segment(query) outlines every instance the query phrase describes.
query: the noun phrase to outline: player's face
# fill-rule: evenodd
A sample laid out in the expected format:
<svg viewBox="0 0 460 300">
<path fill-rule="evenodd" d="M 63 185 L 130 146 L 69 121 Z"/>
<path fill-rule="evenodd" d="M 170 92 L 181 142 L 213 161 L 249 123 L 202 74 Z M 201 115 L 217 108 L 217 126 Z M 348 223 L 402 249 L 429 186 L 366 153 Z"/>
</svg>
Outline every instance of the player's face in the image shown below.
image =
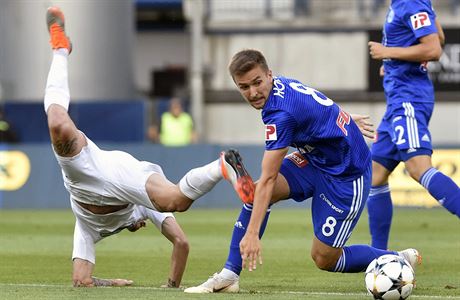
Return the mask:
<svg viewBox="0 0 460 300">
<path fill-rule="evenodd" d="M 272 81 L 273 79 L 271 70 L 267 71 L 260 67 L 261 66 L 257 66 L 252 69 L 246 73 L 242 75 L 235 75 L 233 79 L 239 90 L 242 95 L 248 103 L 256 109 L 262 109 L 264 106 L 268 98 L 272 88 Z"/>
</svg>

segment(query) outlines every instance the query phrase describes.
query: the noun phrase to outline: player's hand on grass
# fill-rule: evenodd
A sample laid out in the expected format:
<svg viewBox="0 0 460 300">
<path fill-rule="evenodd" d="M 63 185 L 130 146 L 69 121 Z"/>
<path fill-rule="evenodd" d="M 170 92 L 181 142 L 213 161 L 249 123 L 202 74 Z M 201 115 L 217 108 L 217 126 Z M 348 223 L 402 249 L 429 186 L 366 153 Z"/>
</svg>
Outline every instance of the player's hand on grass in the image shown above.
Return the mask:
<svg viewBox="0 0 460 300">
<path fill-rule="evenodd" d="M 366 115 L 352 114 L 351 115 L 352 119 L 353 119 L 359 128 L 362 134 L 366 137 L 372 139 L 374 139 L 375 135 L 375 132 L 373 127 L 374 125 L 370 121 L 370 117 Z"/>
<path fill-rule="evenodd" d="M 181 288 L 183 287 L 179 285 L 179 282 L 175 282 L 177 281 L 170 279 L 172 278 L 168 278 L 168 282 L 165 284 L 161 285 L 161 288 Z"/>
<path fill-rule="evenodd" d="M 387 47 L 383 46 L 381 43 L 370 41 L 369 43 L 368 41 L 369 51 L 369 52 L 372 58 L 374 59 L 381 60 L 385 58 L 389 58 L 386 55 L 386 51 Z"/>
<path fill-rule="evenodd" d="M 102 287 L 115 286 L 120 287 L 125 286 L 129 286 L 133 284 L 133 280 L 121 279 L 105 279 L 92 276 L 92 277 L 88 278 L 85 280 L 78 280 L 74 281 L 73 286 L 76 287 Z"/>
<path fill-rule="evenodd" d="M 122 287 L 123 286 L 129 286 L 133 284 L 133 282 L 132 280 L 122 279 L 111 279 L 112 283 L 112 286 Z"/>
<path fill-rule="evenodd" d="M 249 271 L 255 270 L 257 266 L 257 258 L 260 264 L 262 264 L 261 246 L 258 234 L 252 234 L 247 232 L 243 238 L 240 243 L 240 251 L 242 259 L 243 265 L 243 269 L 247 267 Z"/>
</svg>

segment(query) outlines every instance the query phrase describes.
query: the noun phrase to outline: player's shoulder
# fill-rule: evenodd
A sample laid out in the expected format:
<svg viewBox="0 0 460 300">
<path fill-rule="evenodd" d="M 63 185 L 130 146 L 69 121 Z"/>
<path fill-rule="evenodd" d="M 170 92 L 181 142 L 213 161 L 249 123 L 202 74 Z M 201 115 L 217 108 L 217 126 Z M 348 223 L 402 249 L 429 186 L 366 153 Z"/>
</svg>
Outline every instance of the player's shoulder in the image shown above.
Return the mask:
<svg viewBox="0 0 460 300">
<path fill-rule="evenodd" d="M 274 91 L 275 93 L 274 94 L 279 96 L 283 96 L 287 95 L 287 98 L 291 98 L 294 95 L 298 94 L 299 90 L 303 90 L 308 87 L 298 80 L 297 79 L 281 76 L 276 76 L 278 77 L 274 77 L 273 86 Z M 302 89 L 299 87 L 303 87 Z"/>
<path fill-rule="evenodd" d="M 398 7 L 401 13 L 411 15 L 422 11 L 431 12 L 432 12 L 433 8 L 432 5 L 431 0 L 402 0 L 400 5 Z"/>
</svg>

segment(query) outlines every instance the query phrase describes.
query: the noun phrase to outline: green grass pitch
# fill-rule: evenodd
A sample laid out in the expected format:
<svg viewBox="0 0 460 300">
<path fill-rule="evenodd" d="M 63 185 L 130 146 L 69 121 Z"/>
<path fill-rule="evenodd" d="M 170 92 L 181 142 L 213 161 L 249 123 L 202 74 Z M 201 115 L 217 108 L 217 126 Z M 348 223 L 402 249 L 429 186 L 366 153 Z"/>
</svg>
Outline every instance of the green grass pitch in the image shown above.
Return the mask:
<svg viewBox="0 0 460 300">
<path fill-rule="evenodd" d="M 171 244 L 155 229 L 153 224 L 135 233 L 124 232 L 106 239 L 97 245 L 97 261 L 94 275 L 102 277 L 134 279 L 134 286 L 123 288 L 104 288 L 81 289 L 71 287 L 71 255 L 74 220 L 71 211 L 16 211 L 0 210 L 0 299 L 231 299 L 372 299 L 365 293 L 364 274 L 336 274 L 318 270 L 310 257 L 312 231 L 310 210 L 304 206 L 294 209 L 283 209 L 274 207 L 263 242 L 263 265 L 253 272 L 243 271 L 240 284 L 242 291 L 236 295 L 224 294 L 194 295 L 185 294 L 180 290 L 159 288 L 166 280 L 169 268 Z M 417 287 L 410 299 L 460 299 L 460 221 L 442 209 L 400 209 L 395 208 L 390 247 L 397 250 L 412 247 L 419 249 L 423 256 L 423 264 L 416 271 Z M 183 287 L 201 283 L 211 274 L 221 269 L 226 258 L 231 233 L 235 219 L 239 212 L 235 210 L 192 210 L 175 215 L 188 236 L 191 246 L 187 268 L 182 283 Z M 363 214 L 348 244 L 368 243 L 367 215 Z"/>
</svg>

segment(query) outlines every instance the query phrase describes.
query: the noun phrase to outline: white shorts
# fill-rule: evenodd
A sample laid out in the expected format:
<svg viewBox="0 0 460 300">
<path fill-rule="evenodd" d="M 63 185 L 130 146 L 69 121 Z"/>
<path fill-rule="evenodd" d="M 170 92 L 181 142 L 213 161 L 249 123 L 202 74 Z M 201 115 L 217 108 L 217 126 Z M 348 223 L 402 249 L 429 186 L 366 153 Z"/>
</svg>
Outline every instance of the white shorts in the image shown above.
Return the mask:
<svg viewBox="0 0 460 300">
<path fill-rule="evenodd" d="M 172 213 L 162 213 L 137 205 L 109 214 L 103 215 L 99 215 L 93 214 L 72 201 L 72 211 L 73 209 L 76 219 L 74 234 L 73 249 L 72 260 L 76 258 L 83 259 L 95 264 L 95 244 L 103 238 L 117 233 L 136 222 L 149 219 L 157 227 L 160 232 L 162 231 L 162 224 L 165 219 L 169 217 L 175 218 Z M 104 218 L 110 225 L 119 224 L 119 227 L 115 230 L 110 229 L 109 231 L 103 227 L 96 227 L 93 220 L 97 220 L 100 222 Z"/>
<path fill-rule="evenodd" d="M 58 162 L 62 169 L 62 173 L 65 187 L 73 198 L 80 202 L 99 206 L 132 204 L 141 205 L 151 209 L 155 209 L 147 194 L 145 186 L 148 178 L 154 173 L 165 176 L 160 166 L 146 161 L 139 161 L 129 154 L 121 151 L 105 151 L 98 148 L 90 139 L 86 137 L 87 145 L 82 148 L 81 152 L 73 157 L 61 157 L 55 153 Z"/>
</svg>

